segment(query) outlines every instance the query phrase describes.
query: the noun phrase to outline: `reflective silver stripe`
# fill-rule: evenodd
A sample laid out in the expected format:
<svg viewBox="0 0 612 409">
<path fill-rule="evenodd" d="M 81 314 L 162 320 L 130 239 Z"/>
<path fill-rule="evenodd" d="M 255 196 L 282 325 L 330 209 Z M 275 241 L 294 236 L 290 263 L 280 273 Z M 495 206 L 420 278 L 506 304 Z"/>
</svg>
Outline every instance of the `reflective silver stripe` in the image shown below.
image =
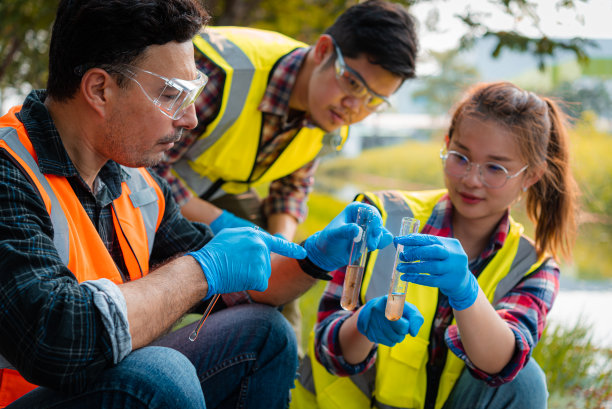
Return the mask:
<svg viewBox="0 0 612 409">
<path fill-rule="evenodd" d="M 134 207 L 140 209 L 143 219 L 147 234 L 149 253 L 151 255 L 154 242 L 159 211 L 158 197 L 155 189 L 148 184 L 146 180 L 137 168 L 131 168 L 122 166 L 123 171 L 129 175 L 126 183 L 131 192 L 129 196 Z"/>
<path fill-rule="evenodd" d="M 371 279 L 366 292 L 365 298 L 366 302 L 374 298 L 387 294 L 392 273 L 396 250 L 394 246 L 388 246 L 379 251 L 372 275 L 375 279 Z M 392 233 L 394 237 L 398 235 L 401 227 L 401 219 L 406 216 L 413 217 L 413 212 L 400 194 L 396 194 L 392 191 L 379 191 L 374 194 L 380 198 L 384 211 L 388 214 L 385 223 L 385 227 Z"/>
<path fill-rule="evenodd" d="M 494 296 L 493 304 L 495 304 L 508 293 L 511 289 L 515 287 L 530 269 L 538 260 L 538 256 L 534 247 L 530 241 L 524 237 L 520 237 L 518 249 L 508 273 L 497 285 Z"/>
<path fill-rule="evenodd" d="M 309 356 L 306 354 L 302 360 L 298 369 L 298 379 L 301 385 L 312 394 L 316 394 L 315 390 L 313 374 L 311 361 Z"/>
<path fill-rule="evenodd" d="M 69 232 L 67 220 L 58 200 L 45 177 L 40 170 L 37 163 L 34 158 L 20 141 L 17 134 L 16 130 L 12 128 L 4 128 L 0 130 L 0 139 L 3 139 L 7 144 L 21 159 L 25 161 L 34 176 L 42 186 L 49 197 L 51 202 L 51 212 L 50 217 L 52 222 L 54 234 L 53 238 L 54 244 L 63 263 L 67 266 L 69 261 Z"/>
<path fill-rule="evenodd" d="M 214 183 L 212 180 L 193 171 L 188 161 L 183 157 L 176 162 L 173 166 L 174 171 L 176 172 L 195 193 L 198 197 L 208 190 Z M 208 200 L 212 200 L 225 194 L 226 192 L 219 188 L 215 194 L 208 198 Z"/>
<path fill-rule="evenodd" d="M 200 155 L 226 133 L 230 126 L 234 123 L 241 113 L 250 89 L 255 70 L 254 66 L 248 57 L 237 45 L 226 38 L 222 34 L 209 30 L 199 35 L 205 40 L 221 55 L 234 70 L 227 103 L 222 117 L 211 134 L 205 138 L 201 138 L 192 145 L 185 155 L 187 159 L 193 160 L 197 159 Z"/>
<path fill-rule="evenodd" d="M 0 369 L 15 369 L 13 365 L 1 355 L 0 356 Z"/>
</svg>

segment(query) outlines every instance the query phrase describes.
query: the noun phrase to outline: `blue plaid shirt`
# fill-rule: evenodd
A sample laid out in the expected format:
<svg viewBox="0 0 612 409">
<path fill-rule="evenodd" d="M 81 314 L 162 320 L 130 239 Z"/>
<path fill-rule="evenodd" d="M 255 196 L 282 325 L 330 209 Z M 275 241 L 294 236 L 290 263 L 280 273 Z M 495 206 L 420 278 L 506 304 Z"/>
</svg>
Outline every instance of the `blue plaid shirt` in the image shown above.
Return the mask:
<svg viewBox="0 0 612 409">
<path fill-rule="evenodd" d="M 29 180 L 4 151 L 0 149 L 0 352 L 25 378 L 34 383 L 71 392 L 80 391 L 105 368 L 117 362 L 117 353 L 93 297 L 96 290 L 94 286 L 78 283 L 71 271 L 62 263 L 53 242 L 53 227 L 48 213 L 40 196 Z M 17 117 L 24 124 L 37 155 L 41 173 L 66 177 L 119 269 L 127 276 L 125 266 L 112 221 L 111 202 L 121 195 L 121 182 L 125 176 L 116 162 L 108 161 L 98 175 L 95 195 L 83 181 L 69 157 L 43 101 L 46 96 L 45 91 L 33 91 L 26 99 Z M 182 217 L 167 185 L 161 178 L 153 175 L 163 190 L 166 202 L 164 215 L 156 235 L 151 258 L 151 265 L 163 262 L 184 252 L 200 248 L 212 237 L 206 226 L 188 221 Z"/>
</svg>

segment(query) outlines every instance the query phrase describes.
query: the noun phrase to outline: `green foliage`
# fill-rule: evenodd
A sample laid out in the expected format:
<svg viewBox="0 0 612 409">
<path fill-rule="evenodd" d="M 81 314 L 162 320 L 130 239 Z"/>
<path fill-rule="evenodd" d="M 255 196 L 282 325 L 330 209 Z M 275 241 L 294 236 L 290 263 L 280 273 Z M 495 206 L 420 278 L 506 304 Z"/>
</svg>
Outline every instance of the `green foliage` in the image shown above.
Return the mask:
<svg viewBox="0 0 612 409">
<path fill-rule="evenodd" d="M 547 375 L 547 383 L 550 395 L 549 404 L 551 408 L 604 408 L 603 404 L 612 398 L 612 351 L 598 349 L 591 343 L 591 328 L 583 324 L 580 319 L 571 327 L 554 326 L 551 331 L 549 326 L 544 332 L 542 338 L 534 350 L 532 356 L 539 364 Z"/>
<path fill-rule="evenodd" d="M 47 75 L 48 47 L 50 39 L 50 30 L 58 4 L 57 0 L 1 0 L 0 5 L 0 90 L 10 86 L 18 89 L 26 83 L 35 88 L 44 87 Z M 355 4 L 357 0 L 208 0 L 204 3 L 212 15 L 211 24 L 253 26 L 280 32 L 312 44 L 316 39 L 335 19 L 348 6 Z M 462 47 L 469 47 L 475 39 L 490 35 L 498 39 L 498 46 L 492 57 L 496 57 L 502 49 L 507 48 L 530 53 L 538 57 L 543 68 L 546 64 L 546 58 L 554 55 L 559 48 L 573 51 L 581 63 L 588 60 L 587 50 L 592 43 L 580 38 L 556 41 L 543 35 L 539 38 L 528 38 L 519 34 L 497 31 L 487 25 L 487 15 L 467 11 L 458 17 L 465 25 L 467 32 L 461 39 Z M 525 0 L 494 0 L 501 10 L 517 19 L 529 18 L 537 28 L 540 20 L 532 9 L 532 4 Z M 439 0 L 401 0 L 396 2 L 408 7 L 418 3 L 431 2 L 435 10 L 445 4 Z M 574 9 L 573 0 L 564 0 L 559 3 L 560 8 Z M 436 29 L 437 22 L 436 18 L 427 18 L 427 27 Z"/>
<path fill-rule="evenodd" d="M 25 83 L 30 84 L 34 87 L 42 87 L 46 84 L 48 53 L 48 45 L 50 38 L 50 28 L 55 16 L 57 1 L 21 0 L 2 0 L 0 4 L 0 89 L 10 86 L 19 87 Z"/>
</svg>

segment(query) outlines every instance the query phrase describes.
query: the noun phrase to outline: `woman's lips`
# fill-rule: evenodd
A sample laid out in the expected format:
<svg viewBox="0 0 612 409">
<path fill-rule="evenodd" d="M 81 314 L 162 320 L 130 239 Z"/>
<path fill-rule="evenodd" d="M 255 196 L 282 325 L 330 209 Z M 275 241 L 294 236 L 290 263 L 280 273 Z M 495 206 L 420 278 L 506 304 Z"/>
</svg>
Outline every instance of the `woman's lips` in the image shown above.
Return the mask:
<svg viewBox="0 0 612 409">
<path fill-rule="evenodd" d="M 461 197 L 461 198 L 465 203 L 472 204 L 476 204 L 482 201 L 484 199 L 465 193 L 459 193 Z"/>
</svg>

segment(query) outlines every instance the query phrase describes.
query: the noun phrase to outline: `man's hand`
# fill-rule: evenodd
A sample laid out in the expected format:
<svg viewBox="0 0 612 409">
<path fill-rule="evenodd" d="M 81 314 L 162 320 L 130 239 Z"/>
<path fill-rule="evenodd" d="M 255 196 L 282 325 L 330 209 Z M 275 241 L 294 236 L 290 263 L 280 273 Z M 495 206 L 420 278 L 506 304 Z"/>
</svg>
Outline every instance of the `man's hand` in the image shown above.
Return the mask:
<svg viewBox="0 0 612 409">
<path fill-rule="evenodd" d="M 294 243 L 270 235 L 264 231 L 255 228 L 245 227 L 224 229 L 200 250 L 188 253 L 197 260 L 201 267 L 208 283 L 207 299 L 213 295 L 248 290 L 264 291 L 267 287 L 271 272 L 270 251 L 284 256 L 298 259 L 306 257 L 305 249 Z"/>
</svg>

